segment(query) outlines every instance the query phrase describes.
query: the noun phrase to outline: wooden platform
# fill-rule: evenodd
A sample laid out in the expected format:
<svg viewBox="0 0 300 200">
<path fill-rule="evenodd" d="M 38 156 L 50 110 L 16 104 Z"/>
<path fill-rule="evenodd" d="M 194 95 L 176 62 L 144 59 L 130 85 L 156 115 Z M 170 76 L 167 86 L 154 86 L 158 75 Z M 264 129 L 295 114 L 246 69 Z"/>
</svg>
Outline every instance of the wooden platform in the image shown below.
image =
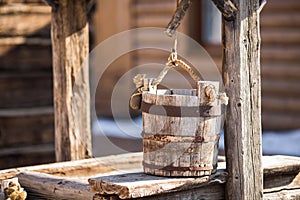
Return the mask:
<svg viewBox="0 0 300 200">
<path fill-rule="evenodd" d="M 219 165 L 217 173 L 211 176 L 206 176 L 198 178 L 174 178 L 145 175 L 142 171 L 142 153 L 125 154 L 77 161 L 57 163 L 29 167 L 17 168 L 0 171 L 0 179 L 5 179 L 16 176 L 18 177 L 21 184 L 28 193 L 28 199 L 92 199 L 173 199 L 224 199 L 224 184 L 226 180 L 225 161 L 219 161 Z M 263 156 L 264 176 L 264 199 L 300 199 L 300 157 L 276 156 Z"/>
</svg>

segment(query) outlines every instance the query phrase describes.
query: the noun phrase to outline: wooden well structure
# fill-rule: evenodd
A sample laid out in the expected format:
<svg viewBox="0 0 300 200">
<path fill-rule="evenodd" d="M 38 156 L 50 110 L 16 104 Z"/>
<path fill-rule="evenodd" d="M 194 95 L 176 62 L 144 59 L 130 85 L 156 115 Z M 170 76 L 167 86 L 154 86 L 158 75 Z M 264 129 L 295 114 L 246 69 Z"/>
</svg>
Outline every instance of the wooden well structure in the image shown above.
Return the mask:
<svg viewBox="0 0 300 200">
<path fill-rule="evenodd" d="M 56 156 L 57 161 L 67 161 L 69 162 L 0 171 L 0 179 L 6 179 L 17 175 L 21 183 L 32 197 L 54 199 L 65 198 L 67 194 L 70 199 L 194 199 L 200 198 L 209 199 L 263 199 L 290 198 L 299 199 L 300 195 L 299 183 L 300 159 L 290 157 L 262 157 L 261 142 L 260 45 L 259 16 L 265 2 L 258 0 L 213 0 L 223 16 L 223 66 L 222 71 L 226 92 L 230 100 L 226 114 L 225 143 L 226 159 L 220 157 L 219 162 L 220 167 L 216 175 L 197 178 L 181 178 L 173 179 L 152 177 L 141 173 L 141 154 L 133 154 L 94 159 L 81 160 L 92 157 L 91 146 L 88 65 L 84 60 L 88 54 L 88 25 L 86 17 L 87 7 L 89 0 L 63 0 L 59 1 L 47 0 L 48 4 L 52 7 L 52 29 L 54 88 L 55 120 Z M 137 169 L 123 174 L 114 173 L 113 164 L 120 166 L 124 169 Z M 73 89 L 75 81 L 80 87 Z M 107 162 L 111 164 L 112 168 L 106 167 Z M 89 176 L 89 184 L 86 182 Z"/>
</svg>

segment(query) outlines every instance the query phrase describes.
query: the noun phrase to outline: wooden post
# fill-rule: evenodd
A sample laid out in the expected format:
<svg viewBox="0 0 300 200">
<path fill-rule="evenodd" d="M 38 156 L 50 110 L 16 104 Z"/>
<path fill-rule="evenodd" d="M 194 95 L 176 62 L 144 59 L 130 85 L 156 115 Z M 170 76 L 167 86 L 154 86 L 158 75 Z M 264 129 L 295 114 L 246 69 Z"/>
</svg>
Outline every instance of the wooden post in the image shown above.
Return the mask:
<svg viewBox="0 0 300 200">
<path fill-rule="evenodd" d="M 89 87 L 88 64 L 87 60 L 88 56 L 88 29 L 86 5 L 86 0 L 61 0 L 57 1 L 47 0 L 48 4 L 52 6 L 52 25 L 51 29 L 53 56 L 54 97 L 55 119 L 55 137 L 56 159 L 58 161 L 74 160 L 88 158 L 92 156 L 91 147 L 90 114 L 90 96 Z"/>
<path fill-rule="evenodd" d="M 261 91 L 260 68 L 260 44 L 259 13 L 261 9 L 259 4 L 259 0 L 226 0 L 212 0 L 221 11 L 223 15 L 223 77 L 226 92 L 229 98 L 229 103 L 226 113 L 225 138 L 226 168 L 229 173 L 229 177 L 226 184 L 226 198 L 239 200 L 250 199 L 262 199 L 263 195 L 263 180 L 261 160 L 262 156 L 261 139 Z"/>
</svg>

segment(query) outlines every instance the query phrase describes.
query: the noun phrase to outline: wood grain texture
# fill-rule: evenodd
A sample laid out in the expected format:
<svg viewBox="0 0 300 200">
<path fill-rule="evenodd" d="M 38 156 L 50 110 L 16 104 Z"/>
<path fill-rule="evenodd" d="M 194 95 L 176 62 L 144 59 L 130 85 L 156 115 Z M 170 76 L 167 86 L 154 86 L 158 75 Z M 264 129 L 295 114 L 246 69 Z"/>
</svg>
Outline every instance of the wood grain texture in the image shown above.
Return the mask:
<svg viewBox="0 0 300 200">
<path fill-rule="evenodd" d="M 23 172 L 31 171 L 54 175 L 62 177 L 90 177 L 94 176 L 98 174 L 102 174 L 119 170 L 124 170 L 125 173 L 127 169 L 137 168 L 142 169 L 142 153 L 141 152 L 137 153 L 133 153 L 116 155 L 110 156 L 93 158 L 73 161 L 69 161 L 56 163 L 47 164 L 16 168 L 8 169 L 0 171 L 0 180 L 7 179 L 11 178 L 17 175 L 18 173 Z"/>
<path fill-rule="evenodd" d="M 38 172 L 24 172 L 19 174 L 18 173 L 18 177 L 22 186 L 26 186 L 26 190 L 31 199 L 68 199 L 73 200 L 92 199 L 93 193 L 89 191 L 89 187 L 86 183 L 87 181 L 83 179 L 83 180 L 78 179 L 76 180 L 68 178 L 64 178 L 51 175 Z M 31 191 L 37 191 L 38 189 L 39 193 L 37 193 Z"/>
<path fill-rule="evenodd" d="M 228 21 L 223 17 L 223 77 L 226 92 L 230 100 L 228 105 L 226 114 L 225 137 L 225 148 L 227 168 L 229 176 L 226 186 L 226 198 L 239 200 L 250 199 L 263 199 L 263 188 L 261 160 L 262 155 L 261 142 L 261 91 L 260 68 L 260 40 L 259 17 L 259 1 L 234 0 L 233 2 L 236 6 L 238 10 L 234 21 Z"/>
<path fill-rule="evenodd" d="M 207 177 L 197 178 L 173 178 L 150 176 L 139 173 L 125 173 L 116 175 L 104 176 L 90 179 L 91 189 L 100 192 L 93 197 L 96 199 L 122 199 L 126 198 L 143 199 L 213 199 L 225 199 L 225 189 L 223 184 L 217 183 L 216 185 L 212 184 L 206 185 L 209 181 L 205 183 L 203 181 Z M 300 168 L 300 159 L 296 157 L 280 156 L 263 156 L 264 175 L 266 181 L 264 185 L 265 189 L 266 199 L 270 196 L 276 196 L 278 200 L 281 197 L 289 196 L 289 189 L 291 196 L 295 194 L 299 195 L 299 175 L 298 175 Z M 225 163 L 219 163 L 220 165 L 219 169 L 225 169 Z M 197 185 L 192 184 L 197 182 Z M 284 190 L 284 193 L 279 191 Z"/>
<path fill-rule="evenodd" d="M 230 20 L 234 19 L 235 15 L 236 15 L 237 9 L 233 3 L 231 2 L 233 1 L 227 0 L 212 0 L 213 2 L 222 14 L 225 19 Z"/>
<path fill-rule="evenodd" d="M 88 68 L 88 53 L 89 49 L 88 44 L 88 28 L 86 8 L 86 0 L 80 0 L 78 1 L 64 0 L 58 2 L 57 8 L 52 8 L 52 24 L 51 31 L 53 47 L 53 63 L 54 93 L 55 121 L 56 157 L 57 161 L 62 161 L 88 158 L 92 156 L 91 141 L 90 118 L 90 100 Z"/>
<path fill-rule="evenodd" d="M 212 184 L 208 184 L 204 181 L 208 176 L 200 178 L 173 178 L 152 176 L 148 176 L 142 173 L 142 153 L 130 153 L 120 155 L 73 161 L 10 169 L 0 171 L 0 180 L 11 178 L 19 174 L 19 179 L 21 183 L 29 193 L 29 199 L 39 199 L 47 197 L 46 199 L 66 199 L 63 193 L 70 194 L 70 199 L 75 199 L 81 197 L 81 199 L 90 199 L 113 200 L 120 199 L 117 194 L 123 191 L 123 194 L 129 194 L 125 189 L 129 187 L 131 191 L 142 191 L 142 194 L 132 193 L 133 196 L 138 196 L 157 190 L 162 193 L 149 196 L 134 198 L 143 200 L 150 199 L 225 199 L 225 188 L 223 183 L 216 182 Z M 296 157 L 282 156 L 263 156 L 264 178 L 264 199 L 297 199 L 300 194 L 299 185 L 300 158 Z M 93 197 L 86 191 L 89 185 L 88 178 L 105 187 L 101 189 L 102 193 L 107 190 L 110 194 L 100 194 L 101 192 L 93 191 Z M 159 184 L 144 191 L 140 188 L 149 188 L 149 182 Z M 219 162 L 219 170 L 225 170 L 225 162 Z M 173 184 L 164 186 L 169 179 Z M 176 184 L 180 186 L 172 189 Z M 105 182 L 100 183 L 101 179 Z M 82 196 L 86 193 L 86 197 Z"/>
<path fill-rule="evenodd" d="M 142 116 L 143 114 L 143 136 L 144 166 L 144 172 L 150 174 L 165 176 L 200 176 L 209 175 L 216 171 L 218 151 L 218 144 L 221 126 L 221 107 L 220 102 L 216 99 L 210 104 L 208 104 L 209 100 L 205 93 L 206 87 L 214 87 L 217 95 L 219 88 L 218 82 L 204 81 L 197 82 L 197 90 L 157 90 L 157 93 L 143 92 Z M 210 108 L 216 111 L 212 116 L 204 117 L 202 113 L 198 112 L 196 116 L 190 117 L 184 116 L 186 111 L 182 108 L 188 108 L 199 106 L 206 106 L 209 105 L 217 109 Z M 171 115 L 171 108 L 181 108 L 177 110 L 180 116 Z M 143 108 L 145 103 L 152 105 L 147 113 Z"/>
<path fill-rule="evenodd" d="M 103 195 L 106 194 L 117 194 L 119 198 L 123 199 L 132 198 L 138 198 L 146 196 L 156 195 L 173 192 L 176 192 L 189 189 L 193 189 L 201 187 L 215 183 L 224 184 L 226 177 L 226 172 L 220 171 L 215 174 L 211 176 L 207 176 L 196 178 L 171 178 L 154 176 L 150 176 L 145 174 L 141 172 L 122 174 L 118 175 L 104 176 L 102 177 L 89 179 L 90 186 L 92 191 Z"/>
</svg>

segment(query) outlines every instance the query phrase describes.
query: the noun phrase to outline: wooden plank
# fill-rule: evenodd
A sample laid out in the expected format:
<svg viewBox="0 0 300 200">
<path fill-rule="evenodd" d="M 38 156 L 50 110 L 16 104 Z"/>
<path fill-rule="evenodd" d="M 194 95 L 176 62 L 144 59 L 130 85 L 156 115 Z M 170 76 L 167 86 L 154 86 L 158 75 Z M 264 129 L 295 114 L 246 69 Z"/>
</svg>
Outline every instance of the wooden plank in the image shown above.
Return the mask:
<svg viewBox="0 0 300 200">
<path fill-rule="evenodd" d="M 174 178 L 160 177 L 150 176 L 140 172 L 124 174 L 112 176 L 107 176 L 99 178 L 95 178 L 89 179 L 90 186 L 92 191 L 97 192 L 101 194 L 117 194 L 121 199 L 132 198 L 137 198 L 146 196 L 157 195 L 165 193 L 174 192 L 201 187 L 214 183 L 225 183 L 226 173 L 221 171 L 220 171 L 215 174 L 211 176 L 206 176 L 199 178 Z"/>
<path fill-rule="evenodd" d="M 43 144 L 39 145 L 34 145 L 19 147 L 4 148 L 0 149 L 0 169 L 5 169 L 9 168 L 22 166 L 27 165 L 35 165 L 45 163 L 50 163 L 55 161 L 54 146 L 53 144 Z"/>
<path fill-rule="evenodd" d="M 135 199 L 224 199 L 224 184 L 216 182 L 212 184 L 203 183 L 203 178 L 171 178 L 152 176 L 147 176 L 140 173 L 134 174 L 133 172 L 142 172 L 142 153 L 130 153 L 125 154 L 82 160 L 57 163 L 12 169 L 0 171 L 0 179 L 5 179 L 10 178 L 21 172 L 19 178 L 21 183 L 29 193 L 29 198 L 34 197 L 38 198 L 45 197 L 46 193 L 45 191 L 49 191 L 49 195 L 48 199 L 65 199 L 66 196 L 62 196 L 62 191 L 65 191 L 67 195 L 71 192 L 80 196 L 79 191 L 86 194 L 86 186 L 88 186 L 87 178 L 90 177 L 95 180 L 109 180 L 117 183 L 112 189 L 107 182 L 107 188 L 103 188 L 111 193 L 121 191 L 113 189 L 120 185 L 119 189 L 129 187 L 131 182 L 125 183 L 127 179 L 133 179 L 132 185 L 139 183 L 141 187 L 148 188 L 147 184 L 152 181 L 152 183 L 156 182 L 160 184 L 152 188 L 151 192 L 156 188 L 161 191 L 164 190 L 163 194 L 145 197 Z M 299 190 L 290 187 L 292 183 L 299 186 L 297 175 L 300 170 L 300 158 L 285 156 L 264 156 L 263 161 L 265 182 L 264 186 L 266 195 L 272 195 L 276 193 L 277 197 L 283 197 L 292 194 L 299 194 Z M 116 195 L 104 195 L 92 193 L 95 194 L 94 199 L 121 199 Z M 180 188 L 170 189 L 171 186 L 165 187 L 158 187 L 165 185 L 166 179 L 170 179 L 174 184 L 178 184 Z M 219 169 L 225 169 L 225 162 L 219 164 Z M 281 188 L 284 192 L 277 192 Z M 53 190 L 54 185 L 58 191 Z M 39 188 L 48 186 L 42 190 Z M 71 198 L 78 198 L 75 196 L 71 196 Z M 141 191 L 146 193 L 151 191 Z M 135 192 L 133 195 L 138 196 Z M 70 188 L 73 184 L 74 188 Z M 201 187 L 202 183 L 205 186 Z"/>
<path fill-rule="evenodd" d="M 262 14 L 263 17 L 264 13 L 271 12 L 280 12 L 299 11 L 300 7 L 300 2 L 296 0 L 286 0 L 284 1 L 280 0 L 270 0 L 266 5 Z"/>
<path fill-rule="evenodd" d="M 80 160 L 63 162 L 32 166 L 27 167 L 15 168 L 0 171 L 0 180 L 11 178 L 15 176 L 20 172 L 33 171 L 60 176 L 74 177 L 78 177 L 82 176 L 86 177 L 90 176 L 94 176 L 98 174 L 102 174 L 114 171 L 120 170 L 124 172 L 129 169 L 133 169 L 138 168 L 142 169 L 142 153 L 140 152 L 138 153 L 134 153 L 122 154 L 110 156 L 93 158 Z"/>
<path fill-rule="evenodd" d="M 261 18 L 261 26 L 264 27 L 280 27 L 284 28 L 289 27 L 299 27 L 300 23 L 300 14 L 298 10 L 294 10 L 296 11 L 289 11 L 288 14 L 285 12 L 272 12 L 264 13 Z"/>
<path fill-rule="evenodd" d="M 86 5 L 86 0 L 80 0 L 76 1 L 68 0 L 58 1 L 56 6 L 52 8 L 52 22 L 51 31 L 53 47 L 53 66 L 54 88 L 55 126 L 55 133 L 56 157 L 57 161 L 62 161 L 88 158 L 92 156 L 90 118 L 90 99 L 88 53 L 89 49 L 88 36 L 88 29 Z"/>
<path fill-rule="evenodd" d="M 270 62 L 266 61 L 262 61 L 262 81 L 266 80 L 264 79 L 268 79 L 270 80 L 275 79 L 274 82 L 278 81 L 278 80 L 282 81 L 283 79 L 284 81 L 291 80 L 295 80 L 299 81 L 300 77 L 300 67 L 299 63 L 295 62 L 288 63 L 281 61 Z M 292 82 L 291 86 L 293 84 Z"/>
<path fill-rule="evenodd" d="M 60 199 L 64 199 L 66 198 L 72 200 L 93 199 L 93 192 L 90 191 L 86 179 L 76 179 L 76 180 L 64 177 L 64 178 L 51 175 L 37 172 L 24 172 L 19 174 L 18 173 L 18 177 L 21 185 L 25 187 L 28 194 L 32 199 L 54 199 L 52 200 Z M 33 191 L 41 191 L 38 193 Z"/>
<path fill-rule="evenodd" d="M 264 199 L 299 199 L 300 195 L 300 167 L 299 165 L 300 161 L 300 157 L 275 156 L 282 161 L 274 165 L 277 162 L 271 157 L 265 157 L 264 160 L 268 162 L 263 163 L 265 167 L 264 173 L 265 171 L 264 178 Z"/>
<path fill-rule="evenodd" d="M 164 198 L 169 199 L 173 198 L 178 199 L 188 199 L 194 197 L 191 199 L 215 199 L 216 195 L 219 199 L 224 199 L 224 186 L 222 186 L 222 181 L 217 182 L 220 188 L 213 192 L 214 186 L 209 184 L 209 180 L 207 176 L 200 178 L 173 178 L 149 176 L 138 172 L 134 173 L 124 173 L 119 175 L 103 176 L 89 179 L 92 190 L 103 195 L 100 199 L 105 199 L 105 195 L 107 195 L 113 199 L 135 198 L 140 199 L 162 199 Z M 268 188 L 272 188 L 276 186 L 278 191 L 279 188 L 287 188 L 294 189 L 300 186 L 297 180 L 297 175 L 300 170 L 300 158 L 284 156 L 263 156 L 264 176 L 267 180 L 264 185 L 266 189 L 265 192 L 268 193 Z M 293 178 L 295 187 L 292 188 L 289 181 L 291 174 Z M 225 169 L 225 163 L 219 163 L 219 169 Z M 207 184 L 211 187 L 201 190 L 199 189 Z M 147 198 L 140 198 L 144 196 L 150 196 Z M 207 183 L 204 179 L 208 179 Z M 168 196 L 164 194 L 168 192 Z M 280 179 L 277 177 L 281 175 Z M 157 195 L 155 196 L 149 197 L 152 195 Z M 222 173 L 220 170 L 218 173 Z M 276 184 L 274 182 L 276 178 Z M 115 197 L 116 194 L 118 198 Z"/>
<path fill-rule="evenodd" d="M 264 169 L 264 174 L 267 175 L 272 176 L 284 173 L 290 174 L 289 173 L 299 174 L 298 173 L 300 169 L 300 159 L 299 157 L 289 156 L 277 155 L 273 155 L 275 156 L 263 156 L 263 161 L 262 165 Z"/>
<path fill-rule="evenodd" d="M 277 47 L 279 46 L 267 45 L 263 45 L 261 51 L 262 59 L 265 61 L 269 60 L 272 61 L 276 61 L 295 62 L 299 62 L 300 58 L 300 47 L 298 46 L 282 46 L 284 45 Z M 300 14 L 299 17 L 300 19 Z"/>
<path fill-rule="evenodd" d="M 274 80 L 265 78 L 262 82 L 262 94 L 266 96 L 274 97 L 299 98 L 300 96 L 300 92 L 299 87 L 300 89 L 300 84 L 299 80 L 285 79 L 284 80 L 278 79 L 280 80 L 272 79 Z"/>
<path fill-rule="evenodd" d="M 42 107 L 30 108 L 26 108 L 8 109 L 1 109 L 0 112 L 0 117 L 4 118 L 8 118 L 23 117 L 23 116 L 28 117 L 40 115 L 52 115 L 53 113 L 53 107 L 49 106 L 51 107 Z"/>
<path fill-rule="evenodd" d="M 284 114 L 299 115 L 300 111 L 300 98 L 295 98 L 283 97 L 277 96 L 279 97 L 270 97 L 266 96 L 266 97 L 263 96 L 262 100 L 263 112 L 267 112 L 272 113 L 273 111 L 274 115 L 275 115 L 279 113 Z"/>
<path fill-rule="evenodd" d="M 299 45 L 300 41 L 300 29 L 298 29 L 295 27 L 288 28 L 274 27 L 275 28 L 262 27 L 261 38 L 262 36 L 262 45 L 271 43 L 270 45 L 278 44 L 293 45 Z"/>
<path fill-rule="evenodd" d="M 37 4 L 26 4 L 4 4 L 0 6 L 0 12 L 1 16 L 0 21 L 1 26 L 0 27 L 0 36 L 4 37 L 17 36 L 29 36 L 50 37 L 50 31 L 51 11 L 50 7 L 46 6 L 45 4 L 41 5 Z"/>
<path fill-rule="evenodd" d="M 2 73 L 0 76 L 0 91 L 1 95 L 0 102 L 0 108 L 20 108 L 38 106 L 42 107 L 45 106 L 51 106 L 53 102 L 52 85 L 52 77 L 50 72 L 40 72 L 34 73 L 36 72 L 26 73 L 13 73 Z M 32 89 L 34 85 L 34 90 Z"/>
<path fill-rule="evenodd" d="M 264 130 L 283 131 L 299 129 L 300 127 L 300 118 L 299 114 L 282 113 L 278 113 L 263 111 L 262 114 L 263 128 Z"/>
<path fill-rule="evenodd" d="M 41 144 L 47 144 L 54 143 L 54 126 L 53 107 L 45 107 L 43 108 L 38 108 L 16 109 L 5 109 L 0 110 L 0 127 L 1 131 L 0 138 L 0 148 L 21 146 L 25 146 Z"/>
<path fill-rule="evenodd" d="M 264 193 L 264 200 L 283 200 L 281 199 L 288 200 L 299 200 L 300 196 L 300 189 L 283 189 L 283 190 L 275 192 L 269 193 Z"/>
<path fill-rule="evenodd" d="M 212 185 L 205 186 L 198 188 L 194 188 L 194 189 L 175 192 L 168 193 L 159 195 L 150 196 L 148 197 L 136 198 L 136 200 L 184 200 L 199 199 L 204 200 L 219 199 L 223 199 L 225 198 L 225 194 L 224 185 L 222 184 L 210 184 Z M 108 196 L 97 194 L 96 193 L 93 200 L 119 200 L 121 199 L 117 196 L 111 195 Z"/>
<path fill-rule="evenodd" d="M 234 20 L 230 21 L 223 18 L 223 80 L 225 84 L 225 90 L 229 98 L 229 102 L 226 113 L 225 136 L 225 147 L 227 170 L 229 174 L 228 180 L 226 183 L 226 198 L 239 200 L 244 199 L 262 199 L 263 194 L 262 190 L 263 186 L 261 160 L 262 153 L 261 140 L 261 111 L 260 92 L 261 88 L 260 75 L 260 55 L 259 8 L 259 1 L 234 0 L 233 2 L 238 11 Z"/>
<path fill-rule="evenodd" d="M 11 3 L 9 4 L 8 4 L 0 6 L 0 14 L 3 15 L 16 14 L 27 13 L 44 14 L 48 14 L 48 17 L 52 9 L 44 4 L 41 5 L 37 4 L 19 4 Z M 49 19 L 50 21 L 50 18 Z"/>
<path fill-rule="evenodd" d="M 210 185 L 183 191 L 173 192 L 165 194 L 153 196 L 141 198 L 136 199 L 138 200 L 140 199 L 143 200 L 184 200 L 199 199 L 203 200 L 220 199 L 224 199 L 225 194 L 224 185 L 222 184 L 210 184 Z"/>
<path fill-rule="evenodd" d="M 0 44 L 3 45 L 36 45 L 40 45 L 42 49 L 44 45 L 46 47 L 51 45 L 51 40 L 47 38 L 36 38 L 38 37 L 33 38 L 29 38 L 18 36 L 20 37 L 6 37 L 0 38 Z"/>
<path fill-rule="evenodd" d="M 37 45 L 37 41 L 33 41 L 36 39 L 25 40 L 30 42 L 29 43 L 25 42 L 24 44 L 14 44 L 9 41 L 10 45 L 0 45 L 0 56 L 1 60 L 0 69 L 7 71 L 16 71 L 20 72 L 20 71 L 24 72 L 24 71 L 28 72 L 39 71 L 47 71 L 50 73 L 52 72 L 51 68 L 52 64 L 51 55 L 51 46 L 48 42 L 50 40 L 42 40 L 44 45 L 38 44 Z M 50 45 L 45 45 L 46 42 Z M 17 42 L 22 42 L 21 40 Z"/>
</svg>

